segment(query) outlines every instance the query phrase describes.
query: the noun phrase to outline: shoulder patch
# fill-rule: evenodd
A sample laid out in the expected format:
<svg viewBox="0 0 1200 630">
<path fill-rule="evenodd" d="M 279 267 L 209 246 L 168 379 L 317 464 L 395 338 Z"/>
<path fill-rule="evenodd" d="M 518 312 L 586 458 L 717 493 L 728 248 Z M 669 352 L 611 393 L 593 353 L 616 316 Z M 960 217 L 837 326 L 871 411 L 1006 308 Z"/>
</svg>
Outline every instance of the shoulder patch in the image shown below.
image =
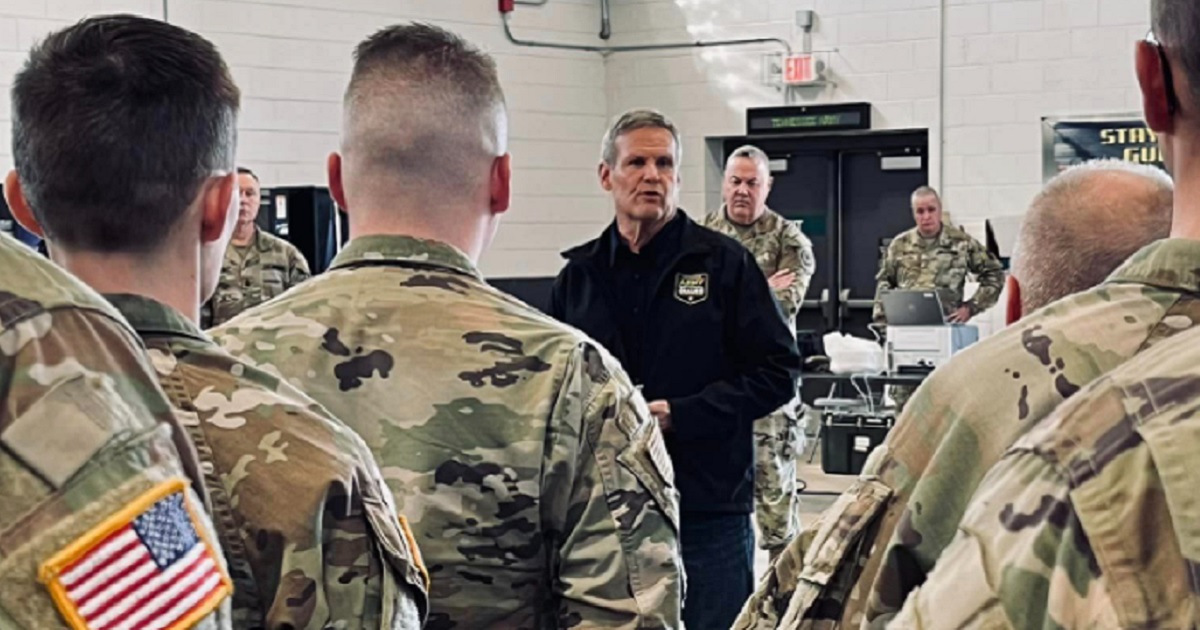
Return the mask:
<svg viewBox="0 0 1200 630">
<path fill-rule="evenodd" d="M 48 589 L 57 609 L 73 630 L 96 630 L 110 628 L 160 628 L 166 630 L 188 629 L 212 611 L 232 593 L 232 583 L 219 560 L 219 553 L 207 536 L 186 493 L 187 483 L 181 479 L 171 479 L 152 488 L 47 560 L 40 566 L 39 579 Z"/>
<path fill-rule="evenodd" d="M 676 274 L 674 295 L 677 300 L 689 305 L 694 305 L 705 301 L 709 295 L 709 276 L 706 272 L 697 274 Z"/>
</svg>

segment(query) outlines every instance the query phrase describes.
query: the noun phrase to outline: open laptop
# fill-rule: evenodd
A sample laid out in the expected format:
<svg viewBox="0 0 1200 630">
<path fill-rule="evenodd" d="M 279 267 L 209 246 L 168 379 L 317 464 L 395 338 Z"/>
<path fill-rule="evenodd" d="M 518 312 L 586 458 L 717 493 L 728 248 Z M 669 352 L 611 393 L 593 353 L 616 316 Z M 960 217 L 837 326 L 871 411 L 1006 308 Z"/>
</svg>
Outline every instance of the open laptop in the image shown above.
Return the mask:
<svg viewBox="0 0 1200 630">
<path fill-rule="evenodd" d="M 885 294 L 882 300 L 887 326 L 940 326 L 946 323 L 944 313 L 940 299 L 936 291 L 926 290 L 894 290 Z"/>
</svg>

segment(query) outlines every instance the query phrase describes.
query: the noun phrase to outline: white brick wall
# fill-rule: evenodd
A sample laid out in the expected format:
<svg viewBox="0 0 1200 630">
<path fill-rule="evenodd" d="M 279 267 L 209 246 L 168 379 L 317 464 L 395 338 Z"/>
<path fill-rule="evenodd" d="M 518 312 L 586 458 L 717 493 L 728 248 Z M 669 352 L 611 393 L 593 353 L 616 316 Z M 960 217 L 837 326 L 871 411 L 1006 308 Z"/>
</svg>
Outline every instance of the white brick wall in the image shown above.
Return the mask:
<svg viewBox="0 0 1200 630">
<path fill-rule="evenodd" d="M 270 184 L 324 184 L 323 157 L 336 146 L 341 97 L 354 43 L 377 28 L 403 19 L 439 22 L 495 53 L 512 109 L 512 149 L 516 166 L 514 207 L 482 266 L 490 276 L 550 276 L 561 266 L 557 251 L 597 233 L 612 212 L 596 182 L 595 161 L 606 120 L 631 106 L 655 106 L 671 114 L 682 127 L 685 143 L 683 205 L 695 214 L 704 210 L 706 191 L 719 183 L 705 180 L 705 136 L 743 134 L 745 107 L 782 104 L 781 94 L 759 84 L 760 58 L 771 46 L 623 54 L 611 56 L 514 47 L 504 39 L 493 0 L 168 0 L 171 21 L 201 32 L 220 47 L 244 92 L 241 157 Z M 959 218 L 1020 214 L 1041 183 L 1040 117 L 1138 111 L 1138 97 L 1132 69 L 1132 43 L 1145 33 L 1149 0 L 946 0 L 945 69 L 941 67 L 937 0 L 613 0 L 613 44 L 661 43 L 725 37 L 778 36 L 800 44 L 793 12 L 803 8 L 817 11 L 814 47 L 840 50 L 828 58 L 838 87 L 802 95 L 807 102 L 872 101 L 876 128 L 928 127 L 934 147 L 944 136 L 944 154 L 933 160 L 934 182 L 942 184 L 949 209 Z M 5 90 L 29 46 L 48 31 L 95 12 L 128 11 L 162 17 L 162 0 L 0 0 L 0 89 Z M 599 24 L 599 0 L 550 0 L 546 8 L 518 7 L 513 26 L 520 37 L 596 44 Z M 9 102 L 0 98 L 0 170 L 10 167 Z M 945 72 L 944 128 L 938 128 L 938 78 Z"/>
<path fill-rule="evenodd" d="M 595 177 L 595 161 L 607 114 L 604 60 L 597 54 L 516 47 L 505 40 L 494 0 L 168 0 L 169 21 L 201 33 L 219 46 L 243 92 L 243 112 L 240 121 L 240 161 L 259 172 L 267 185 L 325 184 L 324 159 L 337 145 L 342 93 L 349 75 L 353 45 L 375 29 L 404 20 L 428 20 L 460 33 L 495 54 L 510 104 L 512 148 L 515 163 L 514 204 L 482 266 L 487 276 L 553 276 L 562 265 L 557 252 L 599 232 L 612 216 Z M 29 47 L 47 32 L 91 14 L 122 11 L 162 17 L 162 0 L 0 0 L 0 154 L 0 169 L 11 169 L 10 105 L 6 92 Z M 596 43 L 599 26 L 599 4 L 591 0 L 552 0 L 546 8 L 519 7 L 512 21 L 518 37 L 577 43 Z"/>
<path fill-rule="evenodd" d="M 938 127 L 937 86 L 939 74 L 938 0 L 616 0 L 614 20 L 643 26 L 634 38 L 618 34 L 623 43 L 652 34 L 661 41 L 688 40 L 698 31 L 717 36 L 741 37 L 768 33 L 785 37 L 798 48 L 802 33 L 793 25 L 795 10 L 812 9 L 818 14 L 812 42 L 817 50 L 839 48 L 829 59 L 838 88 L 803 94 L 803 102 L 871 101 L 876 128 L 924 127 L 931 129 L 931 146 L 944 136 L 945 150 L 939 167 L 935 145 L 932 180 L 944 188 L 948 208 L 961 219 L 1022 213 L 1041 183 L 1041 116 L 1138 113 L 1139 104 L 1132 62 L 1133 43 L 1144 35 L 1148 21 L 1148 0 L 946 0 L 944 129 Z M 735 48 L 720 52 L 621 55 L 610 58 L 607 69 L 610 115 L 632 106 L 656 106 L 677 118 L 690 138 L 744 133 L 744 106 L 782 105 L 782 95 L 758 85 L 757 51 Z M 692 180 L 685 186 L 684 207 L 702 208 L 706 186 Z M 694 150 L 685 155 L 685 172 L 700 169 L 704 154 Z M 742 79 L 742 84 L 731 88 L 730 74 Z M 664 28 L 648 32 L 645 25 L 662 23 Z"/>
</svg>

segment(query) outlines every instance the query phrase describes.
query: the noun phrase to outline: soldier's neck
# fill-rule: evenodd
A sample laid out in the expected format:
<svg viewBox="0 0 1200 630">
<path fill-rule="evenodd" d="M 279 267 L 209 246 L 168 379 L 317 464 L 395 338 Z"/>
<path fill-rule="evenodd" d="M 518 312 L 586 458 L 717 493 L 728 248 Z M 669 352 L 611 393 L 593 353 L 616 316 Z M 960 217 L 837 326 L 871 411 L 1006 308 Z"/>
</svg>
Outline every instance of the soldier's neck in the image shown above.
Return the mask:
<svg viewBox="0 0 1200 630">
<path fill-rule="evenodd" d="M 1179 239 L 1200 240 L 1200 156 L 1177 149 L 1173 166 L 1175 187 L 1174 194 L 1172 222 L 1170 237 Z"/>
<path fill-rule="evenodd" d="M 231 240 L 231 245 L 242 247 L 249 245 L 253 240 L 256 235 L 257 230 L 257 226 L 253 222 L 243 225 L 238 223 Z"/>
<path fill-rule="evenodd" d="M 200 266 L 198 250 L 182 251 L 187 248 L 164 248 L 164 251 L 150 254 L 105 253 L 64 250 L 51 244 L 51 254 L 54 261 L 101 294 L 131 294 L 150 298 L 170 306 L 194 322 L 198 322 L 200 313 Z"/>
</svg>

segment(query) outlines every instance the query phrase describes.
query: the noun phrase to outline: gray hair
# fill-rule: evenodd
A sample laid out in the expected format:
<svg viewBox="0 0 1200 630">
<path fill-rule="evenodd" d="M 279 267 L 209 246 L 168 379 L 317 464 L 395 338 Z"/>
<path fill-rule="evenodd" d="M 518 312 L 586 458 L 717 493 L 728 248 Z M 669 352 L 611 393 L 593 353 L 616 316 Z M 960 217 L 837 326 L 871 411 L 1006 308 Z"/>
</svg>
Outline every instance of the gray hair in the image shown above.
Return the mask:
<svg viewBox="0 0 1200 630">
<path fill-rule="evenodd" d="M 927 196 L 931 196 L 941 201 L 939 193 L 932 186 L 925 185 L 915 189 L 910 198 L 912 202 L 918 198 Z"/>
<path fill-rule="evenodd" d="M 1022 224 L 1014 257 L 1013 272 L 1020 282 L 1023 313 L 1029 313 L 1068 295 L 1089 289 L 1099 284 L 1132 254 L 1153 241 L 1167 237 L 1170 230 L 1174 187 L 1171 178 L 1158 168 L 1115 160 L 1096 160 L 1067 169 L 1049 182 L 1033 201 Z"/>
<path fill-rule="evenodd" d="M 734 150 L 726 162 L 726 171 L 735 160 L 744 158 L 753 160 L 761 170 L 765 171 L 769 177 L 770 171 L 770 161 L 768 155 L 761 149 L 753 145 L 744 145 Z"/>
<path fill-rule="evenodd" d="M 1192 99 L 1200 98 L 1200 4 L 1193 0 L 1151 0 L 1151 25 L 1156 38 L 1164 45 L 1174 50 L 1182 71 L 1187 76 L 1193 92 Z"/>
<path fill-rule="evenodd" d="M 601 158 L 604 163 L 610 166 L 614 166 L 617 158 L 616 142 L 619 137 L 634 130 L 647 128 L 658 129 L 664 129 L 670 132 L 673 138 L 675 147 L 675 161 L 679 169 L 682 159 L 682 145 L 678 130 L 673 122 L 662 113 L 652 109 L 632 109 L 620 115 L 606 132 L 602 141 Z"/>
</svg>

